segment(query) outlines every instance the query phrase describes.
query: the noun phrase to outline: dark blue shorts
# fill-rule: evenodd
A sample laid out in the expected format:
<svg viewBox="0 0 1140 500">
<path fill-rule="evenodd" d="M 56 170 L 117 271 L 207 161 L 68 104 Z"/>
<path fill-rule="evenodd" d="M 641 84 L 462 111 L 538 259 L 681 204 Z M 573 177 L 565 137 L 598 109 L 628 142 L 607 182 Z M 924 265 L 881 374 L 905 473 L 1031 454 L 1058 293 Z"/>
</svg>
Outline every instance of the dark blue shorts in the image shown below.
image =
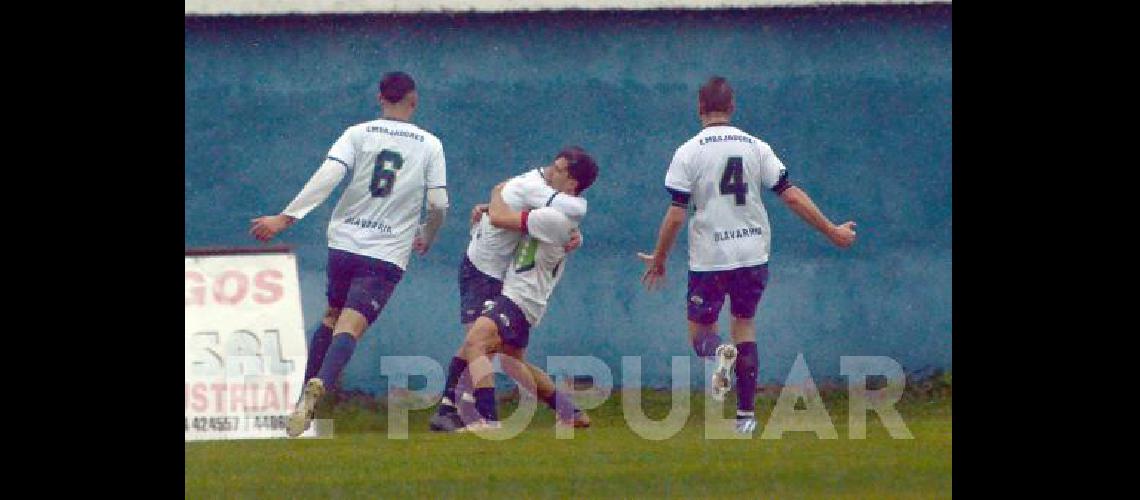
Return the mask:
<svg viewBox="0 0 1140 500">
<path fill-rule="evenodd" d="M 471 262 L 465 253 L 459 269 L 460 313 L 461 324 L 472 323 L 482 314 L 485 302 L 494 299 L 501 293 L 503 284 L 501 280 L 487 275 L 477 269 Z"/>
<path fill-rule="evenodd" d="M 765 289 L 768 279 L 768 269 L 766 263 L 761 265 L 721 271 L 689 271 L 688 300 L 688 319 L 699 324 L 716 324 L 727 294 L 731 300 L 730 311 L 734 317 L 745 319 L 754 317 L 758 303 Z"/>
<path fill-rule="evenodd" d="M 352 309 L 363 315 L 371 325 L 383 308 L 403 275 L 403 270 L 389 262 L 336 249 L 330 248 L 329 252 L 327 273 L 328 277 L 327 295 L 329 307 Z"/>
<path fill-rule="evenodd" d="M 490 301 L 489 306 L 480 314 L 495 322 L 499 330 L 499 335 L 503 343 L 521 349 L 526 348 L 529 341 L 530 325 L 521 309 L 511 300 L 507 297 L 500 295 Z"/>
</svg>

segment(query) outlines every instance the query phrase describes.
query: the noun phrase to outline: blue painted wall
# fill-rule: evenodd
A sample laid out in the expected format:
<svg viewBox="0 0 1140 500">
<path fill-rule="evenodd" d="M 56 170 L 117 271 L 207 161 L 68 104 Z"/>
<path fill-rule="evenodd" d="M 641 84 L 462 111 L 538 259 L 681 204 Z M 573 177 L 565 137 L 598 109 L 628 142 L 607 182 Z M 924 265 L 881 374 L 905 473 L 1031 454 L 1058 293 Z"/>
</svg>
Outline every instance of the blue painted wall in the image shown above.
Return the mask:
<svg viewBox="0 0 1140 500">
<path fill-rule="evenodd" d="M 456 271 L 467 241 L 466 213 L 501 179 L 547 161 L 564 144 L 582 144 L 601 162 L 601 177 L 588 194 L 591 210 L 583 225 L 587 244 L 572 260 L 529 349 L 541 365 L 546 354 L 599 356 L 619 374 L 621 355 L 641 355 L 647 383 L 667 384 L 670 355 L 689 355 L 684 314 L 686 239 L 682 236 L 670 263 L 668 289 L 652 295 L 641 290 L 635 251 L 651 249 L 667 200 L 662 181 L 674 148 L 697 132 L 696 91 L 712 73 L 726 76 L 738 92 L 737 124 L 770 143 L 800 184 L 832 220 L 859 222 L 859 241 L 849 252 L 836 249 L 772 197 L 766 199 L 774 232 L 770 286 L 757 315 L 762 381 L 783 380 L 797 354 L 803 352 L 814 376 L 838 375 L 840 355 L 884 355 L 911 369 L 952 366 L 952 12 L 950 6 L 689 12 L 473 15 L 187 18 L 185 25 L 185 245 L 249 245 L 248 219 L 283 209 L 319 165 L 330 145 L 347 126 L 377 117 L 376 84 L 382 72 L 400 68 L 416 77 L 422 104 L 414 120 L 443 139 L 453 209 L 436 247 L 424 258 L 415 258 L 377 324 L 370 329 L 345 372 L 344 387 L 374 392 L 383 388 L 377 365 L 379 355 L 424 354 L 446 363 L 460 340 Z M 282 236 L 281 241 L 298 247 L 305 322 L 314 328 L 324 307 L 325 231 L 335 196 Z"/>
</svg>

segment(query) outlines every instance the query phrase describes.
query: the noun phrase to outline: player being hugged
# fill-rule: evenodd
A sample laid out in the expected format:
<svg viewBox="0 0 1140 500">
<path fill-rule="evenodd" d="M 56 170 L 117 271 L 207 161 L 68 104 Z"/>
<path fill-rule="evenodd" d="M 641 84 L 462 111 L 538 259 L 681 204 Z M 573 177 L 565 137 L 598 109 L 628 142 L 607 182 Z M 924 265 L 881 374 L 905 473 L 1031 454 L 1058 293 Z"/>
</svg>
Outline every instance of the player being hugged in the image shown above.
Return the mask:
<svg viewBox="0 0 1140 500">
<path fill-rule="evenodd" d="M 493 189 L 486 217 L 479 221 L 460 272 L 462 320 L 468 327 L 465 340 L 450 364 L 441 403 L 431 422 L 431 429 L 442 431 L 494 429 L 499 425 L 494 393 L 492 357 L 499 353 L 503 368 L 522 388 L 535 394 L 557 412 L 560 425 L 588 426 L 589 422 L 584 413 L 578 410 L 564 393 L 556 391 L 553 382 L 544 371 L 526 362 L 525 355 L 531 329 L 538 326 L 546 310 L 551 293 L 565 272 L 568 251 L 581 242 L 578 227 L 586 208 L 584 201 L 575 201 L 596 179 L 599 167 L 582 148 L 572 147 L 563 150 L 549 167 L 511 179 Z M 470 373 L 478 419 L 470 423 L 464 422 L 455 406 L 457 386 L 464 372 Z M 544 201 L 532 197 L 535 192 L 550 193 Z M 527 209 L 533 203 L 542 203 L 540 208 Z M 502 276 L 501 285 L 496 285 L 494 276 Z M 556 190 L 551 192 L 543 188 L 543 183 Z"/>
<path fill-rule="evenodd" d="M 776 193 L 790 209 L 841 248 L 848 248 L 855 240 L 854 221 L 835 226 L 822 214 L 803 190 L 791 184 L 785 167 L 767 143 L 729 124 L 735 105 L 733 91 L 723 77 L 712 77 L 700 88 L 698 98 L 699 116 L 703 130 L 676 149 L 665 178 L 665 187 L 673 199 L 663 219 L 653 255 L 638 253 L 648 267 L 641 280 L 650 291 L 659 286 L 665 274 L 665 264 L 691 203 L 695 213 L 689 225 L 688 331 L 690 341 L 697 355 L 707 359 L 715 357 L 717 363 L 710 386 L 713 397 L 721 401 L 730 388 L 729 373 L 735 369 L 738 404 L 736 431 L 747 434 L 755 432 L 754 396 L 757 380 L 758 359 L 754 315 L 768 280 L 768 263 L 771 238 L 770 225 L 761 197 L 761 186 Z M 720 344 L 716 323 L 727 293 L 730 300 L 732 344 Z"/>
<path fill-rule="evenodd" d="M 376 319 L 402 277 L 413 249 L 422 256 L 432 246 L 448 207 L 445 158 L 440 139 L 409 122 L 419 102 L 414 80 L 404 72 L 391 72 L 382 77 L 378 98 L 382 111 L 382 118 L 349 127 L 332 146 L 324 163 L 281 214 L 253 219 L 252 234 L 261 241 L 268 241 L 323 202 L 348 172 L 352 174 L 328 225 L 328 306 L 321 324 L 311 339 L 301 399 L 287 423 L 287 435 L 295 438 L 310 426 L 316 402 L 331 388 L 351 356 L 360 337 Z M 419 224 L 425 197 L 428 204 L 426 222 Z"/>
<path fill-rule="evenodd" d="M 488 302 L 500 296 L 503 286 L 503 278 L 511 264 L 515 252 L 523 235 L 512 221 L 505 221 L 506 227 L 494 226 L 491 217 L 482 217 L 490 205 L 480 204 L 473 208 L 470 241 L 459 268 L 458 283 L 460 294 L 460 320 L 466 336 Z M 500 193 L 502 200 L 515 212 L 550 206 L 575 221 L 580 221 L 587 211 L 587 202 L 585 198 L 557 190 L 555 186 L 567 189 L 571 166 L 575 166 L 587 155 L 580 147 L 572 146 L 561 150 L 549 165 L 537 167 L 510 179 L 503 184 Z M 455 431 L 477 418 L 469 377 L 463 375 L 467 364 L 458 353 L 452 360 L 449 372 L 459 378 L 448 382 L 436 414 L 431 420 L 430 429 L 434 431 Z M 528 362 L 524 363 L 536 385 L 535 394 L 552 409 L 563 408 L 558 420 L 560 424 L 584 427 L 589 425 L 589 418 L 574 406 L 568 397 L 556 391 L 553 382 L 543 370 Z M 581 245 L 581 234 L 575 228 L 565 249 L 569 253 Z"/>
</svg>

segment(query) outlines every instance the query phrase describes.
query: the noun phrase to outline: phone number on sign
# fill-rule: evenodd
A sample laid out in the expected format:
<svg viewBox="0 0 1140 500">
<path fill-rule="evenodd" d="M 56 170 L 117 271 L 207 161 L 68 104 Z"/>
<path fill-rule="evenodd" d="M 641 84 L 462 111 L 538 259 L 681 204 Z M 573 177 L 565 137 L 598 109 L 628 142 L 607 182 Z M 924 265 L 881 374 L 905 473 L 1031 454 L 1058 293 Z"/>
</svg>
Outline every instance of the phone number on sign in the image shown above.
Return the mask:
<svg viewBox="0 0 1140 500">
<path fill-rule="evenodd" d="M 288 416 L 283 415 L 268 415 L 264 416 L 226 417 L 185 417 L 185 428 L 186 432 L 195 431 L 220 431 L 224 432 L 258 430 L 284 430 Z"/>
</svg>

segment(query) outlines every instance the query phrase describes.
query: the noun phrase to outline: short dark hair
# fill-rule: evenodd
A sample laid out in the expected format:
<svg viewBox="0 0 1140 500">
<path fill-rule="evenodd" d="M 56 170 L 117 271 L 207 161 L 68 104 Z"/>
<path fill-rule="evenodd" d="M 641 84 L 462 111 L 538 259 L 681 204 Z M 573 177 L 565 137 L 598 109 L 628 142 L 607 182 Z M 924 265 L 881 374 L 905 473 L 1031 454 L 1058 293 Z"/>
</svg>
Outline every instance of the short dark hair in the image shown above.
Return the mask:
<svg viewBox="0 0 1140 500">
<path fill-rule="evenodd" d="M 391 103 L 395 103 L 400 101 L 410 92 L 415 90 L 415 83 L 411 76 L 406 73 L 400 71 L 390 72 L 385 74 L 379 84 L 380 94 L 384 100 Z"/>
<path fill-rule="evenodd" d="M 731 113 L 734 107 L 733 102 L 733 90 L 724 77 L 718 76 L 713 76 L 699 89 L 699 112 L 702 114 L 713 112 L 726 112 Z"/>
<path fill-rule="evenodd" d="M 598 166 L 593 158 L 582 148 L 578 146 L 570 146 L 562 149 L 555 158 L 565 158 L 568 164 L 568 170 L 569 176 L 577 181 L 577 194 L 580 194 L 592 185 L 598 176 Z"/>
</svg>

